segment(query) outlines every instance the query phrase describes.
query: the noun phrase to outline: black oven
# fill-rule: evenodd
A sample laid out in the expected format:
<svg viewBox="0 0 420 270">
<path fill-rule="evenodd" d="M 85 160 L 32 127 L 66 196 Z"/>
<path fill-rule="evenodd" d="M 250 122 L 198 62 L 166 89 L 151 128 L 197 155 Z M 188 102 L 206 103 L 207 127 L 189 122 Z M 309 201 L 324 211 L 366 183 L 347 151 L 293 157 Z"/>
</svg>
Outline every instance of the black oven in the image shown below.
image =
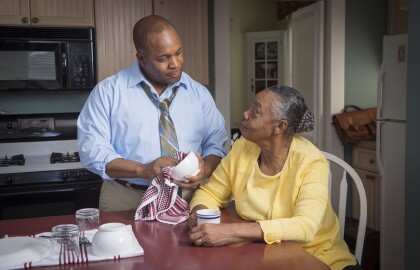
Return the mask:
<svg viewBox="0 0 420 270">
<path fill-rule="evenodd" d="M 85 208 L 98 208 L 100 191 L 102 180 L 97 175 L 82 169 L 77 170 L 55 171 L 14 174 L 10 174 L 0 175 L 0 219 L 10 219 L 36 217 L 56 215 L 74 214 L 78 209 Z M 36 179 L 40 177 L 44 177 L 51 180 L 47 182 L 40 182 Z M 18 182 L 26 182 L 23 184 Z M 64 177 L 67 180 L 63 181 Z"/>
<path fill-rule="evenodd" d="M 95 60 L 94 28 L 67 28 L 25 27 L 0 27 L 0 90 L 7 90 L 11 91 L 22 90 L 43 90 L 47 89 L 54 90 L 91 90 L 96 83 Z"/>
</svg>

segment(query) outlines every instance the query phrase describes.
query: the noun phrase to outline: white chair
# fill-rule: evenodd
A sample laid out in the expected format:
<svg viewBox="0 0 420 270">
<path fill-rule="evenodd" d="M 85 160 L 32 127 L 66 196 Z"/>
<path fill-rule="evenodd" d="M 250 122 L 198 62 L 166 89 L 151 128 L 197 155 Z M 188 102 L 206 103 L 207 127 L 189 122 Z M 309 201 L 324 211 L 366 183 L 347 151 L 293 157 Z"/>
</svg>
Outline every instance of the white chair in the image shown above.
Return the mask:
<svg viewBox="0 0 420 270">
<path fill-rule="evenodd" d="M 332 162 L 339 166 L 343 171 L 340 183 L 339 207 L 339 211 L 338 215 L 340 224 L 341 231 L 344 237 L 345 218 L 346 212 L 347 194 L 348 186 L 347 177 L 347 173 L 351 177 L 357 189 L 359 195 L 360 209 L 359 214 L 360 212 L 359 221 L 355 249 L 355 256 L 360 265 L 361 263 L 365 235 L 367 220 L 367 200 L 365 190 L 361 179 L 354 169 L 347 163 L 343 160 L 332 154 L 325 152 L 323 152 L 329 162 L 330 166 L 329 182 L 330 194 L 331 194 L 332 179 L 331 166 L 331 162 Z"/>
</svg>

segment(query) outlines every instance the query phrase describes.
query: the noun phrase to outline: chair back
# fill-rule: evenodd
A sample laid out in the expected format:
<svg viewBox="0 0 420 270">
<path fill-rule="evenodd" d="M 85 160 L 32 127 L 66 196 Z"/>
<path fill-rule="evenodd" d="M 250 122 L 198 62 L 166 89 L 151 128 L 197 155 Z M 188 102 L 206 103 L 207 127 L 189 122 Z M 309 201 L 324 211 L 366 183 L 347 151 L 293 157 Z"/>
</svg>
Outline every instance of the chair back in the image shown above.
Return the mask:
<svg viewBox="0 0 420 270">
<path fill-rule="evenodd" d="M 359 195 L 360 209 L 359 221 L 355 249 L 355 256 L 360 265 L 361 263 L 365 235 L 367 220 L 367 200 L 365 190 L 361 179 L 354 169 L 350 165 L 340 158 L 332 154 L 325 152 L 323 152 L 329 162 L 330 166 L 329 181 L 329 191 L 331 195 L 331 189 L 333 178 L 331 171 L 331 163 L 338 165 L 343 171 L 341 179 L 334 179 L 334 181 L 340 181 L 339 184 L 339 207 L 338 214 L 342 236 L 344 237 L 345 217 L 346 213 L 347 195 L 348 188 L 347 175 L 349 175 L 356 187 Z"/>
</svg>

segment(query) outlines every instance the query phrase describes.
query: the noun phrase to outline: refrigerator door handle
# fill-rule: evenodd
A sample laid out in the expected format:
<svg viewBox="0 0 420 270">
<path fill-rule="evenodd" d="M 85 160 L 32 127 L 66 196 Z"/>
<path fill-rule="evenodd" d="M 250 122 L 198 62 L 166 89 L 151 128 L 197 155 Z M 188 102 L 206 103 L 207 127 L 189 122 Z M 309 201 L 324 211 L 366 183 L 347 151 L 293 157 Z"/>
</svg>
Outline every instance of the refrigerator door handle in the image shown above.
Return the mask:
<svg viewBox="0 0 420 270">
<path fill-rule="evenodd" d="M 383 95 L 383 80 L 385 75 L 384 66 L 385 65 L 384 60 L 381 64 L 379 71 L 377 87 L 377 119 L 382 119 L 382 113 Z"/>
<path fill-rule="evenodd" d="M 383 159 L 382 161 L 381 154 L 382 153 L 381 146 L 381 131 L 383 123 L 384 122 L 376 120 L 376 159 L 380 175 L 383 176 L 384 172 Z M 382 100 L 383 80 L 385 75 L 384 68 L 385 62 L 384 64 L 384 60 L 381 64 L 378 77 L 377 90 L 377 119 L 381 119 L 382 117 L 382 106 L 383 98 Z M 382 176 L 381 179 L 385 179 Z"/>
<path fill-rule="evenodd" d="M 382 180 L 384 179 L 383 174 L 384 176 L 384 167 L 381 153 L 382 153 L 381 145 L 382 147 L 381 140 L 381 133 L 382 127 L 384 123 L 383 121 L 376 121 L 376 160 L 379 172 Z"/>
</svg>

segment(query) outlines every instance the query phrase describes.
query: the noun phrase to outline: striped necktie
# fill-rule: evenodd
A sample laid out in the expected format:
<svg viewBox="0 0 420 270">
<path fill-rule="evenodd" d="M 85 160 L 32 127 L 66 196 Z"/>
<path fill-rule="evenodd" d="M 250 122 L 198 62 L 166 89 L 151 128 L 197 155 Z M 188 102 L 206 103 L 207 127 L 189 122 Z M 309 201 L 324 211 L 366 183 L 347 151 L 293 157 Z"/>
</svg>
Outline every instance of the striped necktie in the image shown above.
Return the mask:
<svg viewBox="0 0 420 270">
<path fill-rule="evenodd" d="M 174 125 L 172 120 L 169 114 L 169 107 L 178 91 L 178 86 L 175 86 L 172 90 L 172 94 L 170 98 L 166 98 L 161 101 L 157 98 L 157 96 L 152 94 L 149 86 L 142 80 L 141 85 L 143 89 L 153 103 L 158 107 L 160 111 L 159 128 L 160 139 L 161 145 L 161 156 L 173 157 L 178 150 L 178 142 L 176 133 Z"/>
</svg>

